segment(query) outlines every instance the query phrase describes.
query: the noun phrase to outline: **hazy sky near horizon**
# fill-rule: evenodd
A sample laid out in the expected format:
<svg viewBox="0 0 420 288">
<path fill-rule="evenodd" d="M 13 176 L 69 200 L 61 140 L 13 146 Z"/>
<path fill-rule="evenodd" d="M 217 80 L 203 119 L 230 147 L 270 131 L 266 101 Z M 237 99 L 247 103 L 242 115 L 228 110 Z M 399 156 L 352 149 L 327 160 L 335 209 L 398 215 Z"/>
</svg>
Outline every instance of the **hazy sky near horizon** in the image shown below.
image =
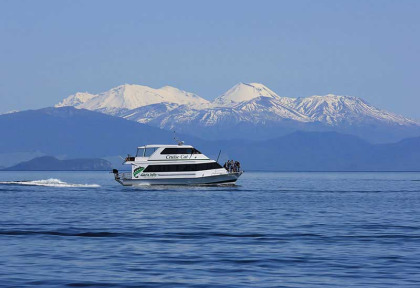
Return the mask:
<svg viewBox="0 0 420 288">
<path fill-rule="evenodd" d="M 350 0 L 346 1 L 323 0 L 315 1 L 96 1 L 38 1 L 0 0 L 0 113 L 12 110 L 35 109 L 53 105 L 73 93 L 83 91 L 98 93 L 125 83 L 146 85 L 156 88 L 169 85 L 194 93 L 211 100 L 239 82 L 258 82 L 264 84 L 281 96 L 302 97 L 332 93 L 362 97 L 375 106 L 420 120 L 420 1 L 413 0 L 391 1 Z"/>
</svg>

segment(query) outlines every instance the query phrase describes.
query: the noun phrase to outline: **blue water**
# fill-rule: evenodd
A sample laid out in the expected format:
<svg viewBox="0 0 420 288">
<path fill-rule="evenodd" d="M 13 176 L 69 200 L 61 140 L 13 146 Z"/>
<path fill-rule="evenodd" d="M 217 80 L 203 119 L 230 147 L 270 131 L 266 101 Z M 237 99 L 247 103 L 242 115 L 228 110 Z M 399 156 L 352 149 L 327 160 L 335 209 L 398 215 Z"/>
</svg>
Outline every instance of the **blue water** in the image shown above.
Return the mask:
<svg viewBox="0 0 420 288">
<path fill-rule="evenodd" d="M 50 287 L 68 286 L 115 287 L 420 287 L 420 173 L 245 173 L 236 187 L 121 187 L 107 172 L 0 172 L 0 181 L 61 179 L 31 183 L 44 186 L 0 183 L 0 285 L 15 287 L 33 286 Z M 72 184 L 90 184 L 81 186 Z"/>
</svg>

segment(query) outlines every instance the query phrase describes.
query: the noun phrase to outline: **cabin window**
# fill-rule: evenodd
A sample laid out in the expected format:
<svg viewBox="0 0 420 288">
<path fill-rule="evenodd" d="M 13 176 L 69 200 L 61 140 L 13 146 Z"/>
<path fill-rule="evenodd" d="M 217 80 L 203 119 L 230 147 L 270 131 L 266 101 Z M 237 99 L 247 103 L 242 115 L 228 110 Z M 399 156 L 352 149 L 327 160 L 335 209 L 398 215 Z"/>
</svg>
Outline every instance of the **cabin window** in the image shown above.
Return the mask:
<svg viewBox="0 0 420 288">
<path fill-rule="evenodd" d="M 159 148 L 140 148 L 138 149 L 137 150 L 136 157 L 149 157 Z"/>
<path fill-rule="evenodd" d="M 145 148 L 144 151 L 144 156 L 142 157 L 149 157 L 159 148 Z"/>
<path fill-rule="evenodd" d="M 170 154 L 201 154 L 201 152 L 194 148 L 166 148 L 160 153 L 165 155 Z"/>
<path fill-rule="evenodd" d="M 144 172 L 177 172 L 196 171 L 218 169 L 223 168 L 216 162 L 209 162 L 211 163 L 190 164 L 165 165 L 151 165 L 147 166 Z"/>
</svg>

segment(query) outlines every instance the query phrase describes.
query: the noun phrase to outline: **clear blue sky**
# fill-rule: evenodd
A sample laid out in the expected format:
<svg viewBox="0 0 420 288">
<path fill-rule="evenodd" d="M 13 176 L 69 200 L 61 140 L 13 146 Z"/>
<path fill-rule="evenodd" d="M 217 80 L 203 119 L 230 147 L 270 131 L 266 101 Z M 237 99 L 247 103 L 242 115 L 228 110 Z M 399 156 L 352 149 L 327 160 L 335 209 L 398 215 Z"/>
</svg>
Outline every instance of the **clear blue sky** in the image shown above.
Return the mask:
<svg viewBox="0 0 420 288">
<path fill-rule="evenodd" d="M 302 97 L 331 93 L 358 96 L 379 107 L 420 120 L 420 1 L 413 0 L 391 1 L 382 0 L 316 1 L 99 1 L 38 1 L 0 0 L 0 111 L 31 109 L 51 106 L 65 97 L 78 91 L 101 92 L 124 83 L 139 84 L 156 87 L 171 85 L 194 93 L 211 100 L 239 82 L 262 82 L 281 96 Z"/>
</svg>

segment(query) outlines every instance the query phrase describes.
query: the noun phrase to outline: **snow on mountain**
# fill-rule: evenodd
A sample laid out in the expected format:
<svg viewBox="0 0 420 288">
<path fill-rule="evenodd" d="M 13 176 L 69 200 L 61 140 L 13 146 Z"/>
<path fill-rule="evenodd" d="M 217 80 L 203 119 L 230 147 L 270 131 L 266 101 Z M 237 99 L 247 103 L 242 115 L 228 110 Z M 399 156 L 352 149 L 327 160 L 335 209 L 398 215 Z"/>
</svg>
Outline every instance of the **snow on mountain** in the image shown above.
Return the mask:
<svg viewBox="0 0 420 288">
<path fill-rule="evenodd" d="M 187 105 L 180 105 L 172 103 L 162 103 L 154 104 L 118 113 L 118 116 L 142 123 L 151 123 L 165 129 L 175 129 L 179 124 L 192 123 L 206 127 L 217 125 L 233 124 L 241 122 L 249 122 L 255 124 L 263 124 L 269 121 L 277 121 L 290 120 L 304 122 L 311 122 L 312 120 L 308 117 L 283 104 L 279 99 L 261 96 L 244 102 L 238 102 L 234 107 L 215 107 L 211 105 L 208 107 L 191 107 Z"/>
<path fill-rule="evenodd" d="M 251 100 L 262 96 L 270 98 L 279 99 L 280 97 L 275 93 L 271 90 L 262 84 L 256 83 L 251 83 L 247 84 L 243 83 L 239 83 L 220 96 L 216 98 L 212 104 L 216 107 L 229 107 L 233 106 L 238 103 Z"/>
<path fill-rule="evenodd" d="M 360 98 L 348 96 L 342 96 L 329 94 L 324 96 L 313 96 L 305 98 L 296 98 L 293 104 L 295 110 L 309 117 L 314 121 L 318 121 L 330 125 L 337 125 L 341 123 L 355 124 L 370 121 L 379 121 L 391 124 L 406 125 L 416 125 L 416 122 L 399 115 L 382 110 L 370 105 Z"/>
<path fill-rule="evenodd" d="M 273 98 L 275 97 L 270 98 L 265 96 L 261 96 L 247 101 L 241 102 L 232 107 L 235 110 L 245 115 L 249 114 L 253 116 L 252 117 L 253 121 L 261 122 L 261 119 L 273 121 L 280 121 L 285 119 L 298 121 L 301 122 L 311 122 L 310 118 L 304 114 L 297 111 L 291 106 L 289 101 L 283 101 L 287 98 Z"/>
<path fill-rule="evenodd" d="M 0 113 L 0 115 L 13 114 L 11 113 L 21 112 L 17 110 L 12 110 L 2 113 Z"/>
<path fill-rule="evenodd" d="M 91 94 L 87 92 L 77 92 L 77 93 L 66 98 L 63 101 L 56 105 L 54 106 L 57 107 L 72 106 L 77 107 L 77 106 L 87 102 L 93 98 L 97 97 L 97 95 Z"/>
<path fill-rule="evenodd" d="M 181 106 L 167 113 L 162 113 L 159 118 L 151 119 L 152 123 L 156 123 L 160 128 L 167 129 L 175 129 L 181 125 L 192 124 L 197 127 L 207 127 L 218 126 L 222 127 L 233 126 L 239 123 L 252 123 L 252 125 L 264 125 L 271 122 L 293 121 L 306 122 L 312 121 L 307 117 L 275 103 L 270 103 L 274 105 L 267 109 L 267 102 L 271 102 L 265 96 L 259 99 L 254 99 L 241 104 L 233 108 L 225 107 L 220 107 L 205 109 L 191 109 L 185 106 Z"/>
<path fill-rule="evenodd" d="M 374 142 L 400 139 L 420 135 L 420 126 L 417 122 L 395 114 L 379 109 L 356 97 L 329 94 L 324 96 L 314 96 L 303 98 L 293 98 L 281 97 L 261 83 L 239 83 L 211 102 L 191 93 L 168 86 L 158 89 L 137 85 L 122 85 L 105 92 L 96 95 L 87 93 L 76 93 L 63 100 L 55 107 L 71 106 L 93 110 L 166 129 L 173 129 L 177 131 L 202 137 L 225 138 L 257 137 L 264 138 L 279 136 L 298 130 L 309 131 L 335 131 L 357 135 Z"/>
<path fill-rule="evenodd" d="M 105 113 L 114 114 L 119 113 L 121 109 L 126 110 L 130 110 L 149 105 L 166 102 L 193 106 L 206 104 L 210 102 L 192 93 L 186 92 L 173 87 L 167 86 L 157 89 L 151 88 L 146 86 L 125 84 L 111 89 L 111 90 L 95 95 L 87 93 L 77 93 L 68 97 L 54 107 L 71 106 L 91 110 L 97 110 Z"/>
<path fill-rule="evenodd" d="M 162 103 L 158 103 L 145 106 L 130 110 L 120 110 L 116 116 L 122 117 L 126 119 L 135 121 L 141 123 L 147 123 L 161 116 L 169 113 L 175 109 L 181 106 L 181 105 L 174 103 L 164 102 Z"/>
</svg>

